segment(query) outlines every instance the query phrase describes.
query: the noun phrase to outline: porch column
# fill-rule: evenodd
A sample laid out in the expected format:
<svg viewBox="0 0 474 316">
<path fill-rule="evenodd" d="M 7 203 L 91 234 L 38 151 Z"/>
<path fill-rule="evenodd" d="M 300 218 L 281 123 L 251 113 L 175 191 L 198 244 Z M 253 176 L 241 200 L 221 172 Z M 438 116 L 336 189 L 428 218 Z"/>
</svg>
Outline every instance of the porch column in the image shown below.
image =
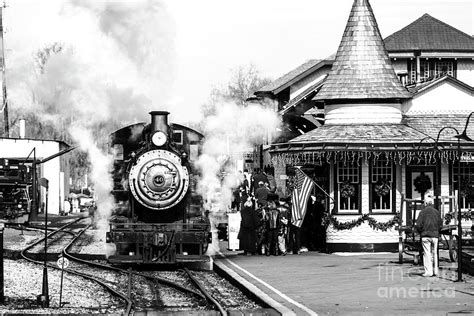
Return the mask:
<svg viewBox="0 0 474 316">
<path fill-rule="evenodd" d="M 362 163 L 361 178 L 361 182 L 362 186 L 361 191 L 361 198 L 362 196 L 361 202 L 361 206 L 362 214 L 368 214 L 370 209 L 369 192 L 370 188 L 369 177 L 369 165 L 365 163 Z"/>
</svg>

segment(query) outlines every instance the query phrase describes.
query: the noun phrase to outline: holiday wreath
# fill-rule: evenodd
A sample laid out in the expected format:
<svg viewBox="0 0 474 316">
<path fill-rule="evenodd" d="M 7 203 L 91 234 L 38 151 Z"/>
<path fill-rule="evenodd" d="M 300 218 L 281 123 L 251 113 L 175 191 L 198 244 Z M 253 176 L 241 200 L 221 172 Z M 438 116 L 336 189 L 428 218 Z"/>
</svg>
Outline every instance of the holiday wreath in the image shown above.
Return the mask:
<svg viewBox="0 0 474 316">
<path fill-rule="evenodd" d="M 382 197 L 383 196 L 387 195 L 390 192 L 391 188 L 391 182 L 385 179 L 379 179 L 379 180 L 374 187 L 374 189 L 377 195 Z"/>
<path fill-rule="evenodd" d="M 341 184 L 340 189 L 341 196 L 344 198 L 349 198 L 355 195 L 355 189 L 354 185 L 353 185 L 347 181 L 346 181 Z"/>
<path fill-rule="evenodd" d="M 415 178 L 414 182 L 415 190 L 421 194 L 423 194 L 427 191 L 432 188 L 432 184 L 430 178 L 424 174 L 422 174 Z"/>
</svg>

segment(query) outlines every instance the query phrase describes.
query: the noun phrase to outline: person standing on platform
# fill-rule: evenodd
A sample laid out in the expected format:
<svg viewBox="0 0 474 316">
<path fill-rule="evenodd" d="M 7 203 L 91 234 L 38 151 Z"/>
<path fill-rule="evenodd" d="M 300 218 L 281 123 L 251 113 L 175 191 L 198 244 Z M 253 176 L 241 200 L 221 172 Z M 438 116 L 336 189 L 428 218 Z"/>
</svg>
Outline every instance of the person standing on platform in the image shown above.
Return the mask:
<svg viewBox="0 0 474 316">
<path fill-rule="evenodd" d="M 296 226 L 295 225 L 291 223 L 289 226 L 289 247 L 293 254 L 298 254 L 300 253 L 301 243 L 301 228 Z"/>
<path fill-rule="evenodd" d="M 279 212 L 277 206 L 278 196 L 275 194 L 270 194 L 268 198 L 268 204 L 265 215 L 266 235 L 267 236 L 266 241 L 265 253 L 267 256 L 272 255 L 278 255 L 278 235 L 280 227 L 280 219 Z"/>
<path fill-rule="evenodd" d="M 278 236 L 278 240 L 279 250 L 282 255 L 286 255 L 287 253 L 287 238 L 288 234 L 289 216 L 288 205 L 285 201 L 280 201 L 279 213 L 280 215 L 280 226 Z"/>
<path fill-rule="evenodd" d="M 420 232 L 421 236 L 423 251 L 424 274 L 421 276 L 428 277 L 438 275 L 439 271 L 438 264 L 438 242 L 439 234 L 443 224 L 440 212 L 433 207 L 433 196 L 428 194 L 424 199 L 425 208 L 420 213 L 417 219 L 415 227 Z"/>
<path fill-rule="evenodd" d="M 267 176 L 269 187 L 270 192 L 275 193 L 277 187 L 275 178 L 273 174 L 269 173 L 267 173 Z M 270 168 L 269 170 L 271 170 Z"/>
<path fill-rule="evenodd" d="M 256 195 L 256 192 L 259 187 L 259 182 L 268 183 L 268 179 L 266 175 L 264 174 L 262 170 L 258 169 L 256 169 L 256 173 L 254 173 L 252 181 L 253 194 Z"/>
<path fill-rule="evenodd" d="M 268 189 L 265 185 L 263 181 L 260 181 L 258 184 L 259 187 L 258 188 L 255 192 L 255 198 L 257 201 L 257 205 L 260 207 L 265 207 L 267 204 L 267 199 L 269 194 L 269 190 Z"/>
<path fill-rule="evenodd" d="M 252 206 L 252 202 L 250 198 L 244 203 L 241 212 L 241 222 L 238 237 L 240 241 L 240 249 L 244 251 L 244 255 L 253 255 L 256 253 L 257 239 L 257 234 L 256 230 L 259 224 L 259 220 L 255 211 Z"/>
<path fill-rule="evenodd" d="M 232 198 L 231 207 L 233 211 L 237 212 L 241 210 L 240 206 L 242 201 L 241 198 L 240 186 L 236 188 L 235 188 L 232 193 L 233 194 Z"/>
<path fill-rule="evenodd" d="M 68 215 L 70 213 L 71 209 L 71 204 L 68 199 L 65 199 L 64 204 L 63 213 L 64 215 Z"/>
</svg>

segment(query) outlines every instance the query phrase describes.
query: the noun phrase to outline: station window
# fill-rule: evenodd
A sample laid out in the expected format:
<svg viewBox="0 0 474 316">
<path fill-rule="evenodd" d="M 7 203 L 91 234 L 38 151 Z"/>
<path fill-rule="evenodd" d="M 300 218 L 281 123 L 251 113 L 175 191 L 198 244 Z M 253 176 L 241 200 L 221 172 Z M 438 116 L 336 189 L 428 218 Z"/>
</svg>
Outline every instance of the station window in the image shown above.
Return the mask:
<svg viewBox="0 0 474 316">
<path fill-rule="evenodd" d="M 436 62 L 435 63 L 435 75 L 442 75 L 447 74 L 451 76 L 454 76 L 454 65 L 453 61 L 438 61 Z"/>
<path fill-rule="evenodd" d="M 462 209 L 469 209 L 474 208 L 474 162 L 461 162 L 460 166 L 461 184 L 460 193 L 461 197 L 460 202 Z M 454 190 L 459 191 L 458 174 L 458 167 L 456 162 L 453 165 L 452 173 L 453 177 L 452 181 Z"/>
<path fill-rule="evenodd" d="M 371 203 L 370 207 L 373 212 L 389 212 L 393 211 L 392 205 L 393 197 L 393 186 L 394 182 L 393 175 L 393 164 L 391 161 L 384 159 L 377 159 L 372 162 L 371 169 L 370 179 L 371 195 Z"/>
<path fill-rule="evenodd" d="M 422 81 L 427 80 L 430 76 L 430 65 L 429 60 L 420 60 L 420 81 Z M 416 75 L 416 61 L 412 60 L 410 64 L 410 82 L 414 84 L 417 80 Z"/>
<path fill-rule="evenodd" d="M 350 213 L 359 212 L 360 208 L 360 167 L 354 162 L 338 162 L 337 167 L 337 189 L 338 197 L 339 213 Z"/>
</svg>

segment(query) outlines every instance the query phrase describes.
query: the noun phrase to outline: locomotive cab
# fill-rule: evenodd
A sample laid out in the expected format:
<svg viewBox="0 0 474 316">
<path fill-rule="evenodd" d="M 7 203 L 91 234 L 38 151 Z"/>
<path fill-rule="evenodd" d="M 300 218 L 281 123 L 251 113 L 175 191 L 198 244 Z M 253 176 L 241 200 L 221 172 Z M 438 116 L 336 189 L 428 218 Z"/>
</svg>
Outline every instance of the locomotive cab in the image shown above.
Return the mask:
<svg viewBox="0 0 474 316">
<path fill-rule="evenodd" d="M 171 264 L 183 261 L 203 259 L 207 248 L 209 226 L 203 218 L 202 206 L 195 204 L 199 200 L 194 193 L 195 176 L 190 159 L 197 150 L 191 146 L 199 144 L 204 136 L 186 127 L 180 130 L 182 138 L 180 142 L 175 141 L 174 132 L 181 125 L 169 126 L 168 121 L 169 112 L 161 111 L 151 111 L 151 124 L 139 123 L 119 130 L 111 135 L 111 143 L 115 157 L 113 174 L 114 180 L 113 194 L 116 202 L 115 215 L 106 238 L 107 242 L 115 245 L 115 255 L 108 257 L 111 263 L 142 263 Z M 196 208 L 201 211 L 196 213 Z"/>
</svg>

